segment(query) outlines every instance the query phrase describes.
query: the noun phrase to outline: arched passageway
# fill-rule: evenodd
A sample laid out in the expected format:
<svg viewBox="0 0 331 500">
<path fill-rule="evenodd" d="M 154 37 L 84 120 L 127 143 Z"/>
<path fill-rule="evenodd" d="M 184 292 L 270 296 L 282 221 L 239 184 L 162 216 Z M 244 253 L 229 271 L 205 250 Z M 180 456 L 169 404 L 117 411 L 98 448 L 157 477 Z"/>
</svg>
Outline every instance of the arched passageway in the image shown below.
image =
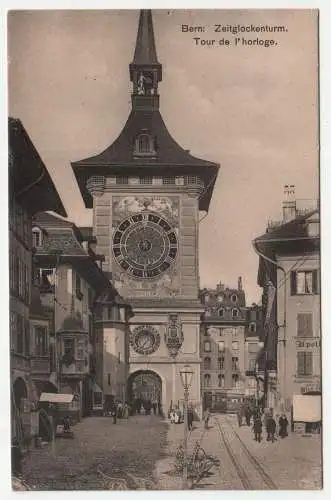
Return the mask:
<svg viewBox="0 0 331 500">
<path fill-rule="evenodd" d="M 129 402 L 132 407 L 133 413 L 143 413 L 148 414 L 152 413 L 157 414 L 162 414 L 162 380 L 158 374 L 150 370 L 141 370 L 131 374 L 128 380 L 128 396 Z"/>
</svg>

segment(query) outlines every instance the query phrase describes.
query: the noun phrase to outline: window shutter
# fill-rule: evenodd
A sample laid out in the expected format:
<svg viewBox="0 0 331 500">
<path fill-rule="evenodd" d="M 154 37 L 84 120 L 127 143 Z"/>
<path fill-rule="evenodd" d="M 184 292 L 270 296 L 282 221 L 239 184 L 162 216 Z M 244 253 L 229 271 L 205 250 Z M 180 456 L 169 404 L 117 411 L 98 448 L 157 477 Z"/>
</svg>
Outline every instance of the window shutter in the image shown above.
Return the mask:
<svg viewBox="0 0 331 500">
<path fill-rule="evenodd" d="M 291 295 L 296 295 L 296 273 L 295 271 L 291 271 Z"/>
<path fill-rule="evenodd" d="M 318 270 L 314 269 L 312 273 L 312 282 L 313 294 L 317 294 L 319 293 L 318 286 Z"/>
<path fill-rule="evenodd" d="M 300 337 L 309 337 L 313 336 L 312 319 L 312 313 L 299 313 L 297 316 L 297 336 Z"/>
<path fill-rule="evenodd" d="M 306 352 L 305 355 L 305 375 L 312 375 L 313 370 L 312 363 L 312 352 Z"/>
<path fill-rule="evenodd" d="M 305 374 L 305 352 L 298 352 L 297 355 L 297 375 L 300 376 Z"/>
</svg>

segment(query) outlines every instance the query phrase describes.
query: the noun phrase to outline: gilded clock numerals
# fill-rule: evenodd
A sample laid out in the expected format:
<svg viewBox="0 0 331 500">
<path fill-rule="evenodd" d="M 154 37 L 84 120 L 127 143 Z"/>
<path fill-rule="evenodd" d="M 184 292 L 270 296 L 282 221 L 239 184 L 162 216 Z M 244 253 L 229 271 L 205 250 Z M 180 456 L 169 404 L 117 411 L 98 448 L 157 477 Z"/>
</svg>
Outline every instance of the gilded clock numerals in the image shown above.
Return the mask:
<svg viewBox="0 0 331 500">
<path fill-rule="evenodd" d="M 178 243 L 176 233 L 167 221 L 160 216 L 153 213 L 147 213 L 134 214 L 121 222 L 113 237 L 113 251 L 114 257 L 123 269 L 133 277 L 146 279 L 155 277 L 167 270 L 175 260 L 178 253 Z"/>
</svg>

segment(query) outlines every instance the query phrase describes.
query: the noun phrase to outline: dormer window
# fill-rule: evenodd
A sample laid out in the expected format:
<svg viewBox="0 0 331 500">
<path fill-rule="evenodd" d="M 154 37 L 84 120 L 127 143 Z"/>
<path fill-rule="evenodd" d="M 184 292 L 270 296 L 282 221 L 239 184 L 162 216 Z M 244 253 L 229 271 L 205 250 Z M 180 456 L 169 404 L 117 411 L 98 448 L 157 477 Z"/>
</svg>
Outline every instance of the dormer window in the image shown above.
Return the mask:
<svg viewBox="0 0 331 500">
<path fill-rule="evenodd" d="M 220 317 L 224 317 L 224 309 L 222 308 L 218 310 L 218 316 Z"/>
<path fill-rule="evenodd" d="M 42 246 L 43 239 L 43 235 L 41 229 L 38 227 L 34 227 L 32 230 L 32 237 L 33 243 L 32 243 L 34 248 L 38 248 L 41 246 Z"/>
<path fill-rule="evenodd" d="M 146 134 L 141 134 L 138 138 L 138 152 L 141 153 L 149 153 L 150 151 L 150 137 Z"/>
<path fill-rule="evenodd" d="M 155 142 L 154 138 L 150 134 L 146 132 L 142 132 L 136 137 L 134 145 L 134 157 L 143 157 L 154 156 L 156 155 L 155 146 Z"/>
<path fill-rule="evenodd" d="M 231 301 L 234 303 L 238 302 L 237 301 L 237 295 L 233 294 L 231 297 Z"/>
</svg>

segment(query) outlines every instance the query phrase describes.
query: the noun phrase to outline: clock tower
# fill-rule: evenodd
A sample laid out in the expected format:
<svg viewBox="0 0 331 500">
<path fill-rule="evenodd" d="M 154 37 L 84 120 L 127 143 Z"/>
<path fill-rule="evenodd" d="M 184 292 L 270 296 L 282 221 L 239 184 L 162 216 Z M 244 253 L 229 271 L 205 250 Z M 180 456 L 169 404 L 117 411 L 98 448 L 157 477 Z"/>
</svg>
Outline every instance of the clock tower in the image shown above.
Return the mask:
<svg viewBox="0 0 331 500">
<path fill-rule="evenodd" d="M 181 401 L 183 394 L 179 373 L 184 364 L 189 364 L 194 370 L 190 398 L 197 411 L 201 412 L 200 377 L 200 345 L 199 338 L 201 307 L 199 300 L 198 237 L 199 213 L 208 210 L 218 171 L 218 165 L 195 157 L 178 145 L 168 132 L 159 110 L 159 85 L 162 80 L 162 67 L 157 58 L 151 10 L 141 10 L 133 61 L 128 67 L 132 84 L 132 110 L 120 135 L 109 147 L 96 156 L 71 163 L 87 208 L 93 208 L 93 231 L 97 241 L 97 253 L 105 255 L 105 269 L 110 272 L 115 286 L 119 292 L 132 306 L 134 313 L 130 324 L 128 365 L 128 396 L 131 400 L 156 404 L 166 413 L 171 405 Z"/>
</svg>

